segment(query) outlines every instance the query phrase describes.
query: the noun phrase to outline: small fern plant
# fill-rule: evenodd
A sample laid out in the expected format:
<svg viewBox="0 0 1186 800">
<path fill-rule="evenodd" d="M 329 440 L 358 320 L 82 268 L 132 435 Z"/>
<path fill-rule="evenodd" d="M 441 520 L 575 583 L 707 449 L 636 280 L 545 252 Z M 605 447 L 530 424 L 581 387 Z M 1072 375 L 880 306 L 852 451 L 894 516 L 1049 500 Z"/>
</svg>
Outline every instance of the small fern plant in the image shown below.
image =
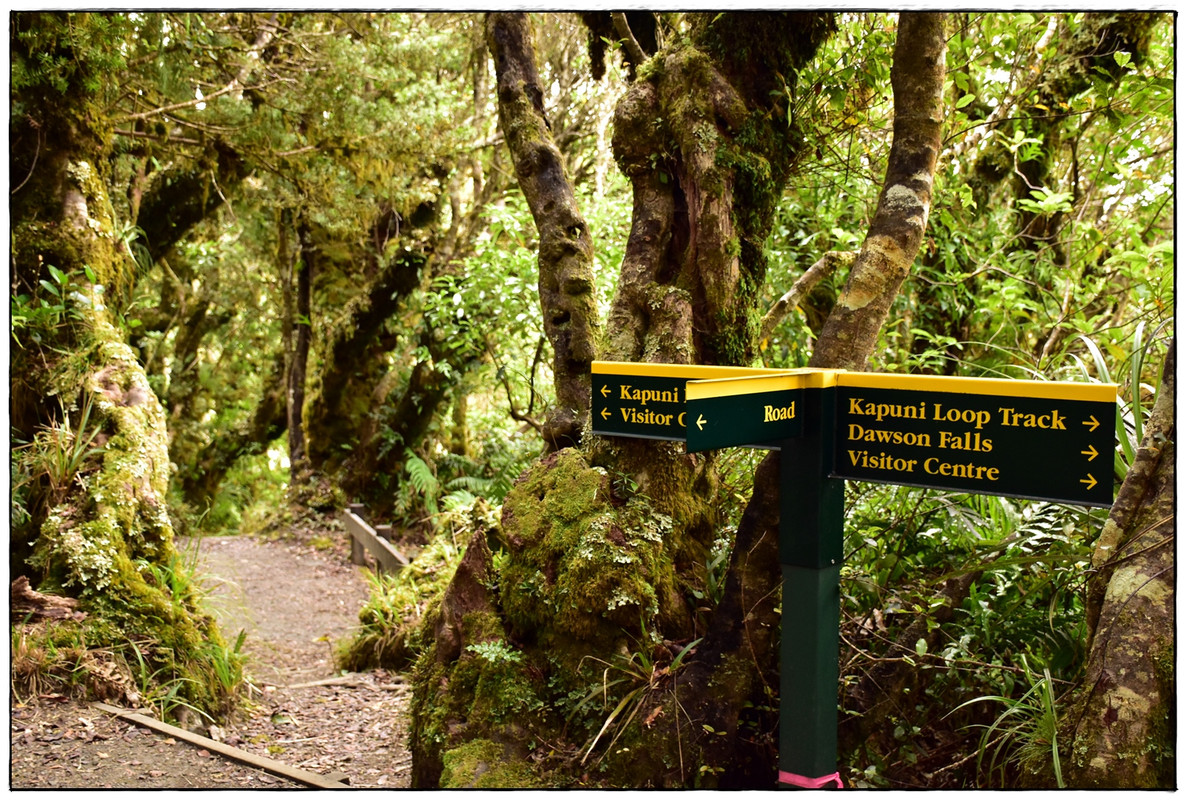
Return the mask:
<svg viewBox="0 0 1186 800">
<path fill-rule="evenodd" d="M 438 502 L 441 489 L 439 482 L 430 465 L 414 453 L 411 449 L 406 449 L 405 454 L 405 470 L 412 488 L 423 498 L 424 505 L 430 516 L 435 517 L 439 514 L 439 506 Z"/>
</svg>

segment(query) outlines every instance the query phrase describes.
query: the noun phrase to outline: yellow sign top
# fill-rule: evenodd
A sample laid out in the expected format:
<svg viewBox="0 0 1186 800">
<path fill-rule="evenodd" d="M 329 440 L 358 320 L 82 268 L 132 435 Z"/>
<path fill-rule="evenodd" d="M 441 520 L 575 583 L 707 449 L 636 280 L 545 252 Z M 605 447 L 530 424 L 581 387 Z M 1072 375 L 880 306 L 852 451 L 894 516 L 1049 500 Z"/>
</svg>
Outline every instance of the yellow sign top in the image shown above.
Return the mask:
<svg viewBox="0 0 1186 800">
<path fill-rule="evenodd" d="M 815 368 L 783 369 L 634 362 L 593 361 L 592 374 L 679 379 L 689 381 L 687 395 L 689 399 L 747 394 L 785 389 L 823 388 L 831 386 L 909 391 L 932 392 L 1095 402 L 1115 402 L 1118 386 L 1110 383 L 1088 383 L 855 372 Z"/>
<path fill-rule="evenodd" d="M 983 395 L 1111 403 L 1115 402 L 1118 388 L 1116 384 L 1062 382 L 921 375 L 900 375 L 881 373 L 864 373 L 846 372 L 839 375 L 837 385 L 845 387 Z"/>
<path fill-rule="evenodd" d="M 688 365 L 661 363 L 594 361 L 591 367 L 592 374 L 621 375 L 635 377 L 652 377 L 691 380 L 736 378 L 763 375 L 783 374 L 789 371 L 784 369 L 739 367 L 734 366 Z"/>
<path fill-rule="evenodd" d="M 827 388 L 835 385 L 840 371 L 834 370 L 805 369 L 782 370 L 776 374 L 734 378 L 724 378 L 690 381 L 687 385 L 686 394 L 688 400 L 762 393 L 786 390 Z"/>
</svg>

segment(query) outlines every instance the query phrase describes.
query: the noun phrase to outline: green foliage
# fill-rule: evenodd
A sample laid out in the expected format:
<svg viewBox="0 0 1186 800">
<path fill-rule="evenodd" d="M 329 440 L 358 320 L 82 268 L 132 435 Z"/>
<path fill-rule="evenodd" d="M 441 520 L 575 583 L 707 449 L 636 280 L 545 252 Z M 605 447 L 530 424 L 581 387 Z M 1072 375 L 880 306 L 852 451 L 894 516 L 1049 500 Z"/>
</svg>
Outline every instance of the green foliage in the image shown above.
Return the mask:
<svg viewBox="0 0 1186 800">
<path fill-rule="evenodd" d="M 855 666 L 871 658 L 902 661 L 917 675 L 883 732 L 871 736 L 854 755 L 863 783 L 876 785 L 887 776 L 908 774 L 926 755 L 916 744 L 931 735 L 965 740 L 970 751 L 977 747 L 968 735 L 974 725 L 990 726 L 985 704 L 968 704 L 967 697 L 1021 698 L 1031 687 L 1025 676 L 1045 669 L 1052 684 L 1072 681 L 1079 675 L 1087 652 L 1083 600 L 1090 563 L 1092 539 L 1106 517 L 1106 510 L 1084 510 L 1045 503 L 850 483 L 842 584 L 844 659 Z M 967 592 L 950 599 L 950 587 L 968 579 Z M 861 671 L 842 673 L 842 685 L 855 686 Z M 953 785 L 977 785 L 952 774 Z M 899 638 L 908 629 L 921 631 L 904 642 Z M 843 696 L 841 706 L 858 713 Z"/>
<path fill-rule="evenodd" d="M 107 78 L 123 69 L 125 65 L 123 37 L 129 33 L 130 25 L 126 15 L 98 13 L 25 12 L 14 14 L 12 22 L 13 59 L 12 66 L 12 88 L 15 97 L 23 97 L 43 90 L 60 102 L 75 91 L 96 94 L 109 85 Z M 22 99 L 13 106 L 14 115 L 25 114 L 29 109 Z"/>
<path fill-rule="evenodd" d="M 91 416 L 94 409 L 94 396 L 88 392 L 84 396 L 81 409 L 62 407 L 60 419 L 44 427 L 35 434 L 33 441 L 13 448 L 12 457 L 13 482 L 10 503 L 10 520 L 17 529 L 36 516 L 41 516 L 64 499 L 67 492 L 76 481 L 84 481 L 87 470 L 94 466 L 94 458 L 103 453 L 104 445 L 97 443 L 102 432 L 100 425 L 91 426 Z M 71 412 L 75 412 L 76 421 L 71 421 Z"/>
<path fill-rule="evenodd" d="M 1084 360 L 1072 355 L 1078 367 L 1087 376 L 1104 383 L 1120 383 L 1115 423 L 1116 437 L 1119 445 L 1114 455 L 1114 471 L 1117 482 L 1122 481 L 1133 461 L 1137 449 L 1142 443 L 1144 422 L 1151 412 L 1160 385 L 1159 378 L 1147 377 L 1158 384 L 1157 389 L 1146 383 L 1148 354 L 1159 340 L 1156 336 L 1148 340 L 1144 339 L 1145 324 L 1143 320 L 1136 324 L 1132 340 L 1128 344 L 1131 351 L 1116 359 L 1121 362 L 1122 375 L 1113 376 L 1108 360 L 1092 338 L 1083 334 L 1079 338 L 1090 353 L 1090 367 Z M 1116 355 L 1118 348 L 1113 346 L 1112 351 Z M 1127 369 L 1122 365 L 1127 360 Z"/>
<path fill-rule="evenodd" d="M 228 472 L 218 492 L 204 508 L 193 508 L 178 495 L 176 483 L 171 486 L 174 491 L 170 504 L 171 512 L 178 529 L 192 534 L 217 535 L 256 534 L 266 529 L 277 509 L 285 505 L 289 479 L 289 465 L 283 442 L 275 442 L 263 452 L 239 458 Z"/>
<path fill-rule="evenodd" d="M 368 599 L 359 613 L 359 627 L 349 641 L 343 642 L 336 655 L 336 660 L 340 668 L 356 671 L 373 667 L 404 668 L 418 655 L 427 643 L 420 624 L 431 604 L 437 602 L 451 579 L 462 554 L 455 541 L 466 538 L 467 531 L 460 528 L 462 518 L 458 513 L 454 518 L 458 527 L 443 526 L 407 566 L 394 575 L 365 571 L 369 587 Z"/>
<path fill-rule="evenodd" d="M 609 752 L 631 725 L 641 709 L 667 687 L 683 665 L 684 658 L 694 650 L 700 639 L 688 643 L 668 664 L 659 664 L 651 658 L 651 651 L 655 643 L 646 634 L 646 625 L 642 624 L 644 636 L 638 648 L 627 655 L 617 655 L 610 662 L 591 655 L 586 658 L 604 665 L 601 683 L 576 705 L 573 714 L 580 713 L 595 700 L 600 699 L 602 707 L 608 711 L 612 688 L 621 687 L 613 693 L 623 692 L 585 750 L 580 763 L 584 765 L 607 730 L 616 725 L 616 732 L 605 749 Z M 618 677 L 610 680 L 611 672 Z"/>
<path fill-rule="evenodd" d="M 1006 764 L 1013 763 L 1031 772 L 1038 773 L 1048 765 L 1052 769 L 1058 789 L 1066 788 L 1062 774 L 1057 734 L 1059 723 L 1057 703 L 1050 668 L 1043 668 L 1041 678 L 1034 675 L 1022 656 L 1022 662 L 1030 688 L 1019 698 L 998 695 L 979 697 L 962 704 L 956 710 L 981 702 L 997 702 L 1006 708 L 981 734 L 977 756 L 977 773 L 985 767 L 984 758 L 991 752 L 986 771 L 989 780 L 995 771 L 1005 785 Z"/>
<path fill-rule="evenodd" d="M 13 240 L 31 266 L 10 293 L 11 342 L 27 363 L 83 377 L 94 369 L 68 345 L 111 295 L 117 336 L 129 339 L 169 417 L 172 517 L 207 531 L 253 530 L 282 502 L 290 477 L 273 429 L 230 471 L 208 506 L 185 508 L 179 485 L 204 475 L 216 445 L 245 435 L 279 375 L 268 368 L 298 321 L 314 332 L 313 379 L 331 367 L 326 334 L 336 313 L 359 297 L 397 248 L 423 252 L 424 288 L 389 312 L 365 352 L 350 353 L 352 434 L 334 445 L 363 463 L 363 425 L 373 432 L 379 471 L 370 482 L 399 522 L 433 521 L 426 550 L 398 576 L 375 576 L 350 664 L 406 664 L 425 649 L 418 624 L 451 577 L 463 541 L 508 519 L 494 577 L 508 625 L 557 630 L 606 656 L 600 682 L 576 673 L 558 635 L 548 662 L 495 625 L 463 654 L 460 672 L 494 717 L 541 704 L 574 721 L 568 755 L 574 763 L 633 725 L 664 677 L 647 649 L 608 656 L 675 597 L 706 614 L 720 601 L 738 512 L 748 500 L 755 455 L 722 455 L 715 463 L 722 528 L 710 532 L 677 587 L 667 586 L 670 520 L 655 513 L 635 474 L 564 462 L 550 479 L 531 465 L 542 449 L 534 427 L 552 402 L 550 355 L 538 300 L 537 236 L 523 197 L 506 183 L 507 167 L 490 96 L 480 14 L 280 12 L 214 12 L 116 13 L 20 12 L 12 17 L 12 118 L 27 135 L 14 181 L 24 180 L 46 97 L 115 149 L 109 164 L 71 167 L 73 178 L 105 182 L 110 208 L 91 206 L 118 257 L 136 261 L 129 287 L 107 281 L 111 265 L 30 255 L 46 236 L 32 219 Z M 925 246 L 872 356 L 872 370 L 1118 383 L 1116 479 L 1126 475 L 1157 393 L 1161 356 L 1174 333 L 1173 26 L 1160 24 L 1139 36 L 1100 36 L 1125 15 L 952 13 L 945 138 Z M 980 745 L 993 781 L 1010 780 L 1021 758 L 999 744 L 1025 739 L 1058 753 L 1037 722 L 1053 715 L 1053 685 L 1078 678 L 1085 641 L 1083 596 L 1100 510 L 849 483 L 844 596 L 847 686 L 873 664 L 899 660 L 918 669 L 920 687 L 850 762 L 866 782 L 899 780 L 924 758 L 920 738 L 974 751 L 973 724 L 993 734 Z M 13 437 L 11 519 L 18 538 L 45 535 L 37 563 L 141 634 L 14 631 L 14 671 L 51 689 L 85 683 L 87 651 L 101 646 L 158 709 L 211 711 L 237 684 L 240 639 L 230 646 L 191 618 L 190 589 L 157 537 L 118 508 L 90 527 L 75 527 L 63 497 L 95 498 L 100 466 L 132 465 L 139 441 L 106 442 L 89 394 Z M 748 227 L 729 252 L 766 266 L 766 282 L 748 274 L 744 291 L 768 306 L 827 251 L 858 249 L 878 196 L 892 132 L 889 80 L 896 21 L 887 13 L 841 13 L 837 31 L 804 69 L 771 71 L 769 115 L 747 122 L 742 137 L 765 154 L 718 153 L 739 170 L 746 227 L 771 197 L 783 141 L 810 155 L 780 203 L 771 232 Z M 547 107 L 596 244 L 597 297 L 606 316 L 630 230 L 632 202 L 624 177 L 610 169 L 606 125 L 619 86 L 583 80 L 583 33 L 568 16 L 535 15 Z M 415 364 L 429 364 L 469 398 L 467 419 L 431 419 L 421 440 L 405 442 L 392 398 Z M 809 295 L 761 348 L 769 366 L 803 366 L 846 276 L 841 270 Z M 140 200 L 166 195 L 195 174 L 201 178 L 164 215 L 192 202 L 211 212 L 161 259 Z M 310 221 L 317 255 L 311 314 L 295 320 L 292 220 Z M 480 740 L 446 754 L 448 774 L 468 786 L 493 751 Z M 123 536 L 151 545 L 133 564 L 112 557 Z M 97 581 L 120 575 L 129 597 L 102 597 Z M 242 182 L 220 172 L 228 153 L 247 164 Z M 762 48 L 726 39 L 718 43 L 743 61 Z M 537 561 L 511 556 L 519 538 L 540 544 Z M 994 698 L 1008 709 L 1000 718 L 967 697 Z M 964 580 L 968 591 L 948 608 L 943 589 Z M 547 692 L 527 678 L 529 668 L 547 672 Z M 915 622 L 924 633 L 896 641 Z"/>
<path fill-rule="evenodd" d="M 405 469 L 407 473 L 409 483 L 414 490 L 421 495 L 430 515 L 435 516 L 438 512 L 438 506 L 437 502 L 440 489 L 440 485 L 430 466 L 409 449 L 405 454 Z"/>
<path fill-rule="evenodd" d="M 52 265 L 45 265 L 50 280 L 40 279 L 41 292 L 34 296 L 21 293 L 13 295 L 10 300 L 10 331 L 14 344 L 21 349 L 33 346 L 49 345 L 61 329 L 73 326 L 84 319 L 84 311 L 102 306 L 103 286 L 95 283 L 94 273 L 86 267 L 86 283 L 80 282 L 76 272 L 66 273 Z"/>
<path fill-rule="evenodd" d="M 479 642 L 467 646 L 466 650 L 493 664 L 509 663 L 514 664 L 521 663 L 523 658 L 521 653 L 509 647 L 505 641 L 501 640 Z"/>
</svg>

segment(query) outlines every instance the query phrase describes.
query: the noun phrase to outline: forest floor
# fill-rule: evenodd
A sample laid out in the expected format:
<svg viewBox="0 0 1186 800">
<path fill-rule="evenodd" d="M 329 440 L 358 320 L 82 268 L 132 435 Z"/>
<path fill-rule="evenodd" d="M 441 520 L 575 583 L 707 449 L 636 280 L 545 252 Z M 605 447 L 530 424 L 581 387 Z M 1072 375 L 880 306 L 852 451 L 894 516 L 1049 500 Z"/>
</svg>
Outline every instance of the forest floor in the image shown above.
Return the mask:
<svg viewBox="0 0 1186 800">
<path fill-rule="evenodd" d="M 412 760 L 405 747 L 409 689 L 401 676 L 381 670 L 344 676 L 335 671 L 331 648 L 355 627 L 368 590 L 359 568 L 349 564 L 349 547 L 342 532 L 297 531 L 280 542 L 234 536 L 178 541 L 179 549 L 197 547 L 198 577 L 210 592 L 209 608 L 232 643 L 241 628 L 248 633 L 243 644 L 251 686 L 247 701 L 234 718 L 213 729 L 196 719 L 184 727 L 244 751 L 312 773 L 333 776 L 355 788 L 407 788 Z M 86 703 L 51 695 L 11 707 L 9 789 L 203 789 L 299 789 L 302 785 L 113 716 Z M 314 549 L 312 540 L 325 541 L 332 535 L 333 547 Z"/>
</svg>

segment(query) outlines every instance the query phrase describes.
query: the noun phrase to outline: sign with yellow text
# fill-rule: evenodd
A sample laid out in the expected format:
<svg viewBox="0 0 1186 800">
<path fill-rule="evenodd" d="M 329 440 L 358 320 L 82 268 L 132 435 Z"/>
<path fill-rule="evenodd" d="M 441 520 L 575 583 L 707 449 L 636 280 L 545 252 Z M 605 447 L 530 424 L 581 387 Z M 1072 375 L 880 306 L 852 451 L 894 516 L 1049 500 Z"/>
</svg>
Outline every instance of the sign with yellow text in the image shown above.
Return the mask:
<svg viewBox="0 0 1186 800">
<path fill-rule="evenodd" d="M 992 494 L 1097 506 L 1111 506 L 1116 385 L 856 373 L 841 373 L 838 379 L 833 477 Z"/>
<path fill-rule="evenodd" d="M 596 361 L 592 365 L 592 432 L 596 434 L 678 441 L 684 441 L 687 424 L 685 416 L 686 388 L 687 381 L 757 376 L 777 374 L 786 370 L 715 366 Z"/>
<path fill-rule="evenodd" d="M 803 391 L 835 385 L 835 370 L 800 369 L 762 376 L 693 381 L 687 384 L 687 451 L 691 453 L 736 446 L 762 447 L 769 449 L 778 449 L 777 441 L 800 436 L 803 428 Z"/>
</svg>

